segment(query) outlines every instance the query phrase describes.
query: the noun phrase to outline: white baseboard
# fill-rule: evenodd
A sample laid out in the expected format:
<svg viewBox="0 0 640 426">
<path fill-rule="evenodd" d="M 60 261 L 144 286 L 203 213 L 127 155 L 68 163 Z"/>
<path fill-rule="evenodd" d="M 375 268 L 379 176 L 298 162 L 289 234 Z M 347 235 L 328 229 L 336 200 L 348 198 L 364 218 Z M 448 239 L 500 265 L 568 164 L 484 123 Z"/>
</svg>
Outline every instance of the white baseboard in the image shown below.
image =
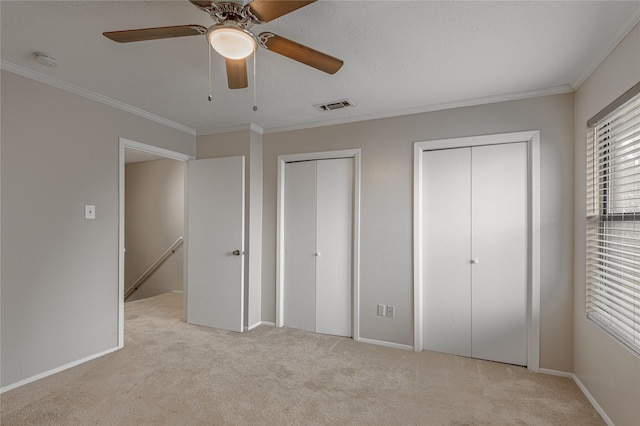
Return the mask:
<svg viewBox="0 0 640 426">
<path fill-rule="evenodd" d="M 121 346 L 116 346 L 105 351 L 83 358 L 53 369 L 38 374 L 22 380 L 13 384 L 0 388 L 0 394 L 17 388 L 60 372 L 79 365 L 92 360 L 103 356 L 121 349 Z"/>
<path fill-rule="evenodd" d="M 244 327 L 246 332 L 253 329 L 263 324 L 261 322 L 257 322 L 247 327 Z"/>
<path fill-rule="evenodd" d="M 178 294 L 182 294 L 185 293 L 181 290 L 172 290 L 172 293 Z"/>
<path fill-rule="evenodd" d="M 540 373 L 556 376 L 563 377 L 572 378 L 573 380 L 574 374 L 572 373 L 549 369 L 541 368 L 537 371 Z"/>
<path fill-rule="evenodd" d="M 545 374 L 563 377 L 571 378 L 576 384 L 591 404 L 596 410 L 608 426 L 615 426 L 614 422 L 610 419 L 604 410 L 576 375 L 573 373 L 541 368 L 538 372 Z"/>
<path fill-rule="evenodd" d="M 610 419 L 602 407 L 598 403 L 588 390 L 576 375 L 572 373 L 572 378 L 576 384 L 580 389 L 608 426 L 615 426 L 614 422 Z"/>
<path fill-rule="evenodd" d="M 390 342 L 364 338 L 360 337 L 360 338 L 356 340 L 359 342 L 372 344 L 389 347 L 397 349 L 408 350 L 413 351 L 415 347 L 408 345 L 406 345 Z"/>
<path fill-rule="evenodd" d="M 259 322 L 258 322 L 250 326 L 243 326 L 243 330 L 246 331 L 248 331 L 253 329 L 257 327 L 262 325 L 269 326 L 275 326 L 275 323 L 263 321 Z"/>
</svg>

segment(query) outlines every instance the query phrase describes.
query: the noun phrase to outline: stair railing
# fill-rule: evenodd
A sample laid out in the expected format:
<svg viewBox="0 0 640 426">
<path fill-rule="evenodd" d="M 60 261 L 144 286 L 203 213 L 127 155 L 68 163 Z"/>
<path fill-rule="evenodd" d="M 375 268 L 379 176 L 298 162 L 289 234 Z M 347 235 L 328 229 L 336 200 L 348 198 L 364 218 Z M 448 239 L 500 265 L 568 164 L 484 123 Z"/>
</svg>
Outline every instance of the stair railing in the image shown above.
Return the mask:
<svg viewBox="0 0 640 426">
<path fill-rule="evenodd" d="M 183 237 L 178 237 L 178 239 L 150 266 L 134 283 L 125 293 L 124 298 L 125 301 L 136 291 L 163 265 L 166 261 L 170 257 L 174 254 L 179 247 L 183 244 Z"/>
</svg>

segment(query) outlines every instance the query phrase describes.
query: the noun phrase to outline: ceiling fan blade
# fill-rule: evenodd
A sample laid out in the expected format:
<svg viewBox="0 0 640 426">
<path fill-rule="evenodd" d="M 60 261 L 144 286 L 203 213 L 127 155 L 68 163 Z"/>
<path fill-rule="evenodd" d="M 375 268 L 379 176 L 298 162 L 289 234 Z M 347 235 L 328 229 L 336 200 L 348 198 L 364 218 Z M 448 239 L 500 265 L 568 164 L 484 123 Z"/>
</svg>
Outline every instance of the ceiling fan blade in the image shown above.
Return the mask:
<svg viewBox="0 0 640 426">
<path fill-rule="evenodd" d="M 180 26 L 176 26 L 149 28 L 129 30 L 108 32 L 103 33 L 104 36 L 114 41 L 123 43 L 179 37 L 188 36 L 201 35 L 206 33 L 207 28 L 200 25 L 182 25 Z"/>
<path fill-rule="evenodd" d="M 267 22 L 271 21 L 279 17 L 287 14 L 314 2 L 318 0 L 253 0 L 249 5 L 250 10 L 256 17 L 262 21 Z"/>
<path fill-rule="evenodd" d="M 239 89 L 248 87 L 247 66 L 246 58 L 237 60 L 234 60 L 225 58 L 226 70 L 227 74 L 228 86 L 231 89 Z"/>
<path fill-rule="evenodd" d="M 259 35 L 259 39 L 264 41 L 264 45 L 269 50 L 312 67 L 330 74 L 334 74 L 343 66 L 343 61 L 336 58 L 315 50 L 303 45 L 272 33 L 264 32 Z"/>
<path fill-rule="evenodd" d="M 212 1 L 210 0 L 188 0 L 197 7 L 202 10 L 206 10 L 207 7 L 211 6 Z"/>
</svg>

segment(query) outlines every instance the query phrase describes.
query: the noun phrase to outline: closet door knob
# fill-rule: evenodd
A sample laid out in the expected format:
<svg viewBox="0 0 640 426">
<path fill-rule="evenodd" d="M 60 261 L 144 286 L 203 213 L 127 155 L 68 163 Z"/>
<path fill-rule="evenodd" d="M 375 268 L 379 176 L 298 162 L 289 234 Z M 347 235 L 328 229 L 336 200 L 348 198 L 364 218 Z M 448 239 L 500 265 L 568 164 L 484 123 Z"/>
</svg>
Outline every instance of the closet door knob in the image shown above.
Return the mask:
<svg viewBox="0 0 640 426">
<path fill-rule="evenodd" d="M 473 264 L 478 264 L 479 262 L 480 261 L 476 258 L 472 258 L 474 259 L 471 259 L 470 263 Z"/>
<path fill-rule="evenodd" d="M 319 257 L 321 256 L 321 253 L 320 252 L 316 252 L 315 254 L 314 252 L 314 256 Z"/>
<path fill-rule="evenodd" d="M 245 253 L 242 252 L 241 254 L 240 250 L 235 250 L 231 253 L 235 256 L 240 256 L 240 255 Z"/>
</svg>

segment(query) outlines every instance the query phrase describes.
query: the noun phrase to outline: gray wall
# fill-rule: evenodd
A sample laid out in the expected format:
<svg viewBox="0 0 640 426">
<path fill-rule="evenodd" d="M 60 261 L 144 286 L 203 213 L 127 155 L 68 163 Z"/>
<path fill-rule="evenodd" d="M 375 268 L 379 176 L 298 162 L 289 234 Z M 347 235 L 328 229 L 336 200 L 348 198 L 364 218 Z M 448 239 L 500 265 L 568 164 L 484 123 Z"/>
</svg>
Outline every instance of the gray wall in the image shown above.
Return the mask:
<svg viewBox="0 0 640 426">
<path fill-rule="evenodd" d="M 184 228 L 184 182 L 185 163 L 181 161 L 166 159 L 127 164 L 125 170 L 125 290 L 131 287 L 135 282 L 178 238 L 183 236 Z M 183 267 L 184 251 L 181 246 L 140 288 L 129 297 L 128 301 L 149 297 L 169 292 L 183 290 Z"/>
<path fill-rule="evenodd" d="M 574 312 L 574 370 L 576 375 L 588 389 L 615 424 L 619 426 L 638 424 L 640 417 L 640 357 L 633 354 L 586 318 L 585 300 L 586 204 L 586 121 L 634 85 L 640 81 L 640 23 L 627 36 L 575 93 L 575 249 Z"/>
<path fill-rule="evenodd" d="M 413 346 L 413 228 L 413 143 L 417 141 L 531 130 L 541 130 L 541 342 L 540 367 L 563 371 L 573 371 L 572 265 L 573 261 L 573 94 L 565 94 L 391 118 L 263 135 L 264 178 L 262 319 L 275 322 L 276 187 L 278 155 L 355 148 L 362 148 L 360 330 L 360 337 Z M 396 305 L 395 319 L 376 316 L 377 303 Z"/>
<path fill-rule="evenodd" d="M 2 264 L 1 279 L 1 386 L 5 387 L 25 379 L 113 348 L 117 346 L 118 313 L 118 144 L 121 137 L 191 155 L 195 154 L 195 137 L 117 109 L 2 70 L 1 103 L 2 116 L 1 129 Z M 84 204 L 95 204 L 97 219 L 84 220 Z"/>
</svg>

